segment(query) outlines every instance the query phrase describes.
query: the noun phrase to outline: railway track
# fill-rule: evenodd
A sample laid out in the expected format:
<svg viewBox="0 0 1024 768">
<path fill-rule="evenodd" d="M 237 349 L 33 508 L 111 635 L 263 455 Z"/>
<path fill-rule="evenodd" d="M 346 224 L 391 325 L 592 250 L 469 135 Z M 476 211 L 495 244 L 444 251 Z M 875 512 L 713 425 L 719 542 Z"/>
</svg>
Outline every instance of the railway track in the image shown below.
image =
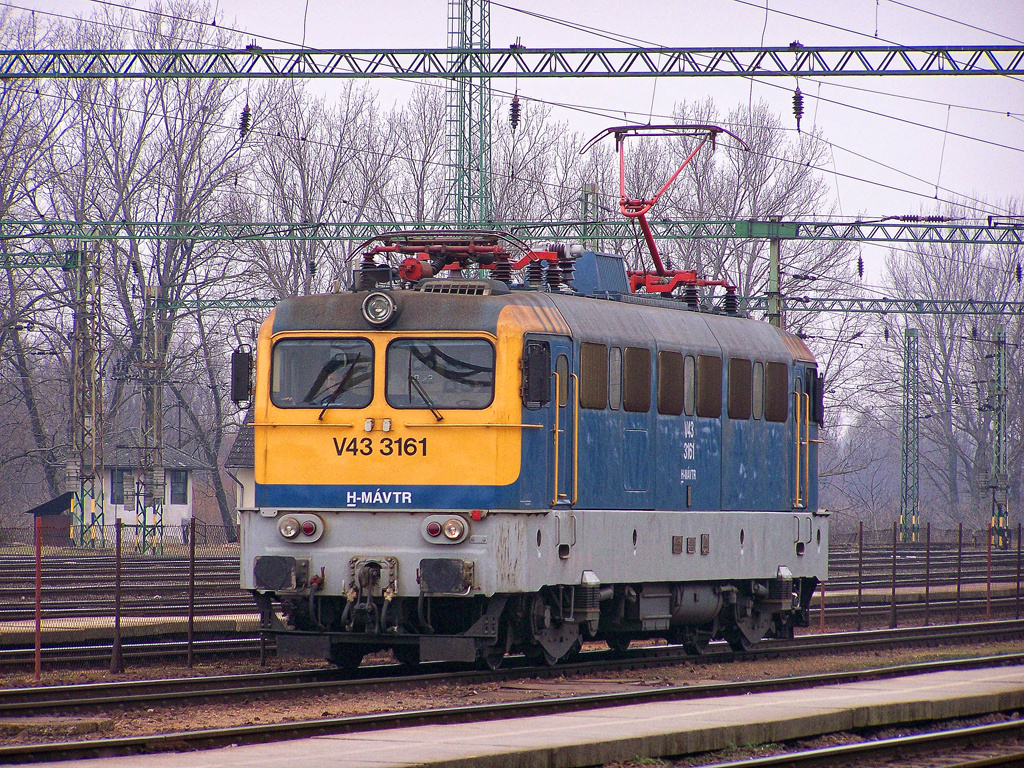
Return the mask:
<svg viewBox="0 0 1024 768">
<path fill-rule="evenodd" d="M 865 768 L 876 765 L 891 768 L 902 766 L 921 768 L 932 765 L 948 768 L 1016 768 L 1024 763 L 1024 719 L 1014 719 L 1003 723 L 965 727 L 959 727 L 825 748 L 785 752 L 772 756 L 706 764 L 706 768 L 789 768 L 793 766 L 855 765 Z"/>
<path fill-rule="evenodd" d="M 316 735 L 363 732 L 414 724 L 467 722 L 592 709 L 645 702 L 693 699 L 768 691 L 791 690 L 834 683 L 876 679 L 950 669 L 1024 663 L 1024 654 L 908 665 L 853 672 L 833 673 L 766 680 L 650 688 L 636 691 L 588 695 L 510 703 L 452 707 L 428 711 L 391 712 L 173 733 L 44 744 L 0 746 L 0 762 L 9 763 L 66 759 L 160 751 L 195 749 L 301 738 Z M 370 676 L 358 681 L 325 680 L 324 673 L 281 673 L 273 691 L 299 690 L 310 694 L 311 687 L 372 686 L 377 692 L 385 685 L 429 684 L 436 678 L 452 681 L 451 672 L 407 676 L 403 681 Z M 499 672 L 501 676 L 567 675 L 577 671 L 595 672 L 595 663 L 555 669 L 530 669 Z M 181 698 L 213 696 L 209 690 L 197 693 L 183 689 L 198 682 L 197 680 L 153 681 L 149 684 L 176 685 Z M 167 690 L 134 693 L 130 705 L 142 706 L 148 703 L 147 696 L 168 700 L 179 695 Z M 240 675 L 226 696 L 254 695 Z M 478 672 L 459 678 L 467 683 L 496 678 L 494 673 Z M 11 714 L 14 702 L 0 697 L 0 713 Z M 20 714 L 42 707 L 40 700 L 20 708 Z M 602 660 L 636 668 L 637 660 Z M 80 709 L 90 706 L 84 698 L 69 705 Z M 35 696 L 46 696 L 45 689 L 36 689 Z M 665 648 L 659 663 L 669 663 L 664 654 Z M 852 641 L 862 647 L 864 638 Z M 223 689 L 227 681 L 216 681 Z M 781 653 L 783 643 L 773 650 Z M 131 686 L 124 684 L 121 695 Z M 321 678 L 312 683 L 310 675 Z M 14 693 L 2 691 L 3 698 Z M 906 645 L 906 636 L 897 641 Z M 366 669 L 371 675 L 380 670 Z M 844 642 L 835 637 L 830 642 Z"/>
<path fill-rule="evenodd" d="M 828 626 L 851 626 L 859 618 L 865 626 L 887 626 L 892 615 L 888 595 L 867 596 L 859 610 L 856 604 L 856 593 L 829 593 L 826 599 L 826 613 Z M 111 643 L 68 643 L 44 645 L 41 651 L 42 660 L 49 668 L 70 668 L 109 663 L 111 651 Z M 986 599 L 985 594 L 965 594 L 960 601 L 959 612 L 964 622 L 984 617 L 988 609 L 997 618 L 1020 618 L 1024 613 L 1024 602 L 1015 595 Z M 256 633 L 244 632 L 227 637 L 202 637 L 193 642 L 193 653 L 197 656 L 210 658 L 260 653 L 260 640 Z M 920 620 L 927 611 L 931 622 L 951 621 L 958 609 L 955 599 L 934 599 L 926 606 L 919 594 L 899 593 L 897 605 L 898 621 Z M 123 659 L 130 660 L 185 658 L 188 652 L 187 642 L 175 639 L 155 639 L 133 640 L 129 638 L 123 642 Z M 30 667 L 34 662 L 34 648 L 27 646 L 0 647 L 0 670 Z M 187 610 L 167 602 L 141 604 L 131 611 L 121 611 L 126 616 L 147 616 L 158 610 L 161 617 L 186 616 Z M 251 596 L 245 595 L 242 604 L 228 604 L 234 614 L 252 614 Z M 197 602 L 196 616 L 223 615 L 227 610 L 202 610 Z M 817 626 L 819 607 L 812 607 L 812 626 Z M 275 644 L 270 638 L 264 647 L 272 651 Z M 111 615 L 99 612 L 89 615 L 102 617 Z"/>
<path fill-rule="evenodd" d="M 3 689 L 0 693 L 0 715 L 25 714 L 53 714 L 87 708 L 150 704 L 173 700 L 210 699 L 249 695 L 336 690 L 355 691 L 371 687 L 377 691 L 392 687 L 455 681 L 467 685 L 509 680 L 524 677 L 577 675 L 637 668 L 648 668 L 681 663 L 717 663 L 734 660 L 737 656 L 723 643 L 715 643 L 700 657 L 688 656 L 680 646 L 639 647 L 620 654 L 604 651 L 585 651 L 578 663 L 546 667 L 534 667 L 523 657 L 510 657 L 508 667 L 494 671 L 469 670 L 448 664 L 425 664 L 413 671 L 396 664 L 362 666 L 350 679 L 329 668 L 292 672 L 244 674 Z M 991 640 L 1019 636 L 1024 629 L 1024 620 L 992 623 L 814 635 L 787 641 L 766 641 L 744 654 L 744 658 L 768 658 L 801 654 L 822 654 L 955 642 Z M 1003 663 L 1024 663 L 1024 652 L 1000 657 Z M 934 667 L 927 665 L 915 671 L 944 668 L 945 661 Z M 726 684 L 721 690 L 734 693 L 736 684 Z M 749 690 L 760 683 L 744 683 L 741 692 Z"/>
</svg>

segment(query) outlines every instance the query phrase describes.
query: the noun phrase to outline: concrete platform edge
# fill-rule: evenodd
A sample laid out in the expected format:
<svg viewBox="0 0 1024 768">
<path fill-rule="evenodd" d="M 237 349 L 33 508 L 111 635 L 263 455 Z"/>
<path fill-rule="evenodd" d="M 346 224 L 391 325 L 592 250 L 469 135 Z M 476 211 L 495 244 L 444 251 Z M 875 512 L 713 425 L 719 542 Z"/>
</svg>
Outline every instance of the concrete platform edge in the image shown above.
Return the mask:
<svg viewBox="0 0 1024 768">
<path fill-rule="evenodd" d="M 754 723 L 674 732 L 652 737 L 618 739 L 594 743 L 542 748 L 423 761 L 414 764 L 419 768 L 580 768 L 618 761 L 682 756 L 741 746 L 752 746 L 818 736 L 869 727 L 882 727 L 970 717 L 1024 708 L 1024 690 L 1019 690 L 928 702 L 902 702 L 785 718 L 763 723 Z"/>
</svg>

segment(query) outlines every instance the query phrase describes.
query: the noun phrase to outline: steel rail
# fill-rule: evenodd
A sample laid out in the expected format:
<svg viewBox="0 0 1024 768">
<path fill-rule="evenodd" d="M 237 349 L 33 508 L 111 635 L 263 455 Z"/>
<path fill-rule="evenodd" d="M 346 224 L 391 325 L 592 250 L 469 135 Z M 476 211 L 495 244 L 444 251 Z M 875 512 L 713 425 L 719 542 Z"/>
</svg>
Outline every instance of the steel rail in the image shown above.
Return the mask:
<svg viewBox="0 0 1024 768">
<path fill-rule="evenodd" d="M 635 668 L 637 664 L 655 667 L 687 661 L 704 664 L 733 660 L 738 656 L 721 644 L 716 644 L 709 652 L 699 657 L 687 655 L 680 646 L 640 647 L 621 655 L 608 651 L 589 651 L 582 662 L 537 668 L 521 657 L 510 660 L 511 666 L 495 671 L 466 670 L 447 664 L 433 664 L 428 667 L 442 671 L 415 674 L 400 665 L 390 664 L 361 667 L 353 679 L 342 678 L 338 673 L 323 669 L 304 672 L 238 675 L 9 689 L 0 690 L 0 713 L 58 711 L 69 708 L 149 703 L 176 699 L 203 698 L 283 692 L 307 688 L 357 690 L 366 685 L 379 686 L 454 680 L 474 684 L 532 676 L 556 676 Z M 1018 633 L 1024 628 L 1024 622 L 993 622 L 984 624 L 968 624 L 804 636 L 795 640 L 765 642 L 744 653 L 743 658 L 770 657 L 793 653 L 824 653 L 897 644 L 902 647 L 915 642 L 932 643 L 942 640 L 975 640 Z M 1023 663 L 1022 653 L 988 657 Z"/>
<path fill-rule="evenodd" d="M 916 757 L 957 746 L 966 746 L 982 752 L 986 743 L 1007 738 L 1020 738 L 1024 733 L 1024 718 L 1001 723 L 967 727 L 920 734 L 914 734 L 818 749 L 792 752 L 764 757 L 705 764 L 705 768 L 779 768 L 786 766 L 813 765 L 857 764 L 886 759 L 899 759 L 901 764 Z M 1024 749 L 1018 746 L 1001 755 L 982 758 L 961 755 L 958 762 L 942 761 L 944 768 L 994 768 L 998 766 L 1019 766 L 1024 763 Z"/>
<path fill-rule="evenodd" d="M 147 752 L 218 747 L 233 744 L 287 740 L 318 735 L 374 731 L 415 724 L 466 722 L 603 708 L 643 702 L 688 700 L 760 692 L 798 689 L 837 683 L 889 678 L 942 670 L 986 667 L 1022 663 L 1022 654 L 924 663 L 859 671 L 796 676 L 777 679 L 679 686 L 615 693 L 596 694 L 563 698 L 396 712 L 235 727 L 131 737 L 0 747 L 0 761 L 7 763 L 129 754 L 142 750 Z M 564 674 L 565 670 L 551 669 L 551 674 Z M 239 688 L 232 695 L 245 694 Z"/>
</svg>

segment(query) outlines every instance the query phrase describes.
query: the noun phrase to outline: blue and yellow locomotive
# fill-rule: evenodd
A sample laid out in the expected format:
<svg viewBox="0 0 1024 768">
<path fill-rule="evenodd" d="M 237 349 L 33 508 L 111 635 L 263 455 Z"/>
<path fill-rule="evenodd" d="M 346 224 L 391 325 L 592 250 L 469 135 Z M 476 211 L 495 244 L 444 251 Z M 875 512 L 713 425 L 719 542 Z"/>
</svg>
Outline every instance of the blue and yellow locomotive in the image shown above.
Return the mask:
<svg viewBox="0 0 1024 768">
<path fill-rule="evenodd" d="M 715 637 L 743 650 L 766 636 L 785 637 L 807 622 L 810 597 L 827 572 L 828 516 L 818 508 L 817 448 L 823 386 L 812 355 L 799 337 L 737 313 L 731 287 L 713 308 L 695 276 L 673 272 L 673 294 L 634 294 L 621 258 L 571 246 L 531 252 L 497 233 L 392 235 L 366 247 L 354 291 L 287 299 L 270 314 L 259 334 L 255 387 L 255 508 L 240 510 L 243 587 L 252 590 L 281 653 L 324 657 L 353 668 L 367 652 L 388 647 L 405 664 L 425 660 L 479 661 L 493 668 L 510 651 L 555 662 L 573 655 L 588 638 L 622 649 L 634 638 L 663 637 L 697 654 Z"/>
</svg>

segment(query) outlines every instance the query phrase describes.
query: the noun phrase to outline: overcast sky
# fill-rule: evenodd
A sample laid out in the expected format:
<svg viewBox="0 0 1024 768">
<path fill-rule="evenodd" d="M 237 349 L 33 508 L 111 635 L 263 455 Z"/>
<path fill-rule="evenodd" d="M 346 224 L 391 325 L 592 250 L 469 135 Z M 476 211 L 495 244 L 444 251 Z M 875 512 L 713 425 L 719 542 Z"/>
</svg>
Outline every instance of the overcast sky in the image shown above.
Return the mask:
<svg viewBox="0 0 1024 768">
<path fill-rule="evenodd" d="M 1010 197 L 1024 198 L 1024 79 L 994 76 L 914 77 L 883 76 L 870 78 L 801 78 L 799 85 L 806 98 L 802 128 L 817 127 L 834 148 L 834 187 L 842 215 L 880 217 L 934 210 L 935 199 L 964 198 L 974 201 L 979 217 L 1002 211 Z M 796 39 L 805 45 L 903 45 L 1024 44 L 1024 3 L 1019 0 L 906 0 L 771 0 L 758 2 L 739 0 L 622 2 L 618 0 L 512 0 L 491 5 L 491 46 L 504 47 L 520 38 L 527 47 L 617 47 L 628 43 L 684 47 L 727 47 L 786 46 Z M 219 24 L 241 30 L 265 47 L 308 46 L 326 48 L 445 48 L 448 4 L 445 0 L 380 0 L 373 2 L 317 0 L 215 0 Z M 724 112 L 751 99 L 765 99 L 794 131 L 791 101 L 795 78 L 767 78 L 757 81 L 706 77 L 615 80 L 496 80 L 496 90 L 518 90 L 522 98 L 542 99 L 555 105 L 554 118 L 587 135 L 625 120 L 665 122 L 677 102 L 713 97 Z M 88 0 L 15 0 L 16 6 L 88 16 L 99 6 Z M 414 84 L 372 81 L 386 107 L 405 99 Z M 595 28 L 595 32 L 580 31 L 558 21 Z M 596 30 L 623 41 L 609 40 Z"/>
</svg>

